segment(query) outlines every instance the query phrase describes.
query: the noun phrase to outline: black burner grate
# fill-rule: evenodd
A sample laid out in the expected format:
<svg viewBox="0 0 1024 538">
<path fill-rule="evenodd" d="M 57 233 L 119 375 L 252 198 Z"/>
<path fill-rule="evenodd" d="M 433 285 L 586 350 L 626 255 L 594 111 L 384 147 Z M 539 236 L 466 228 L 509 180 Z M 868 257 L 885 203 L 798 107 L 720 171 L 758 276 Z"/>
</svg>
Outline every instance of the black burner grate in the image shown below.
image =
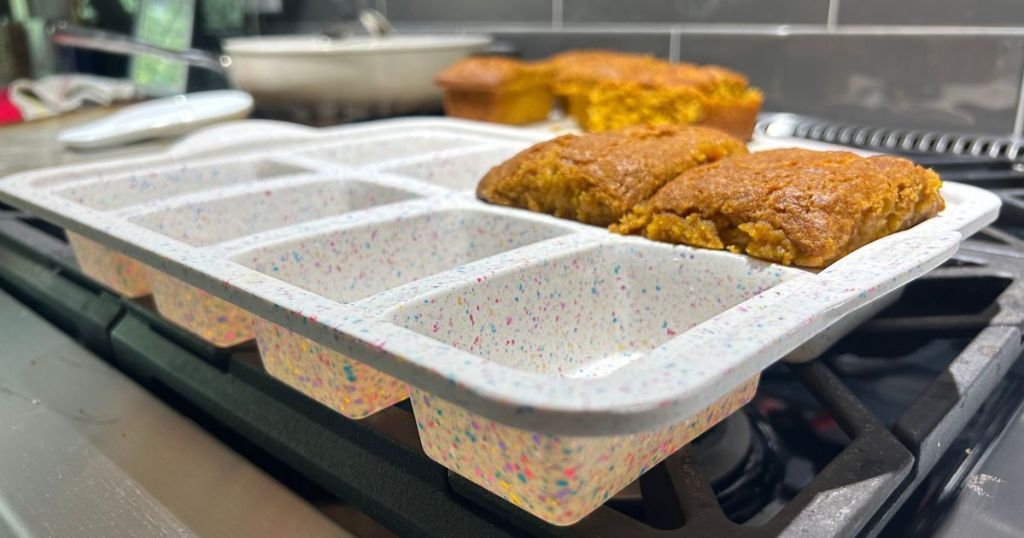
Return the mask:
<svg viewBox="0 0 1024 538">
<path fill-rule="evenodd" d="M 1004 161 L 1017 162 L 1024 161 L 1024 140 L 981 134 L 940 132 L 847 124 L 788 113 L 761 113 L 755 126 L 755 133 L 771 136 L 787 136 L 871 149 L 876 151 L 913 154 L 936 154 L 972 158 L 980 168 L 992 161 Z"/>
</svg>

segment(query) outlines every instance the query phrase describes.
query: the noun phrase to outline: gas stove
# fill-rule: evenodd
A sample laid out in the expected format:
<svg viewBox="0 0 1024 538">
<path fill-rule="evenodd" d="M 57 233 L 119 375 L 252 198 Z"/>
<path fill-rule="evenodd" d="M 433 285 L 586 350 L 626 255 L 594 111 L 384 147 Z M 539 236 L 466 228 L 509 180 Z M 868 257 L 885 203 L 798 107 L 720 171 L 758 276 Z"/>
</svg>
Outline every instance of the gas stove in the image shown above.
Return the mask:
<svg viewBox="0 0 1024 538">
<path fill-rule="evenodd" d="M 946 179 L 990 188 L 1006 203 L 999 221 L 966 243 L 953 259 L 909 286 L 900 299 L 812 361 L 804 364 L 779 363 L 765 372 L 754 401 L 651 470 L 581 522 L 565 528 L 545 524 L 429 460 L 421 450 L 410 406 L 400 404 L 360 421 L 346 420 L 265 374 L 253 343 L 226 349 L 213 348 L 158 317 L 147 300 L 123 300 L 79 274 L 61 230 L 8 207 L 0 210 L 0 286 L 282 481 L 315 502 L 340 498 L 400 535 L 435 536 L 768 536 L 806 534 L 816 536 L 927 536 L 933 531 L 973 468 L 1019 410 L 1024 392 L 1024 364 L 1017 360 L 1024 350 L 1024 189 L 1014 188 L 1024 175 L 1003 151 L 1001 158 L 923 153 L 914 148 L 891 147 L 937 170 Z M 872 137 L 852 131 L 845 142 L 871 148 Z M 824 138 L 826 132 L 794 128 L 788 135 Z M 760 132 L 772 132 L 771 122 L 762 122 Z"/>
</svg>

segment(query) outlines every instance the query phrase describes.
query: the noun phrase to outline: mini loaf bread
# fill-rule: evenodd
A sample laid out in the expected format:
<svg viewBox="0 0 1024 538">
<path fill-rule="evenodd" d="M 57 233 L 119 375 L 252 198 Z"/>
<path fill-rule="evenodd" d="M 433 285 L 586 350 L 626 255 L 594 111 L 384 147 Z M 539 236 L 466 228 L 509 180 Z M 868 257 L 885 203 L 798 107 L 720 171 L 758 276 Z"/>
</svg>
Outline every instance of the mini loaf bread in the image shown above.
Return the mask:
<svg viewBox="0 0 1024 538">
<path fill-rule="evenodd" d="M 599 78 L 591 85 L 587 95 L 587 106 L 580 123 L 589 131 L 599 132 L 640 124 L 698 124 L 718 128 L 744 140 L 750 138 L 763 98 L 758 90 L 749 88 L 746 78 L 736 72 L 717 66 L 700 66 L 689 64 L 659 63 L 622 76 Z"/>
<path fill-rule="evenodd" d="M 763 101 L 760 91 L 750 87 L 745 76 L 721 66 L 666 62 L 650 56 L 597 50 L 563 52 L 549 59 L 554 79 L 554 91 L 567 113 L 587 132 L 599 132 L 643 124 L 697 124 L 717 128 L 744 140 L 750 138 Z"/>
<path fill-rule="evenodd" d="M 590 94 L 593 87 L 603 81 L 626 79 L 660 66 L 663 62 L 652 56 L 595 49 L 567 51 L 548 58 L 548 63 L 553 74 L 553 90 L 565 112 L 571 117 L 585 130 L 589 131 L 587 116 Z"/>
<path fill-rule="evenodd" d="M 719 129 L 743 140 L 750 138 L 763 101 L 760 91 L 750 87 L 746 78 L 737 72 L 718 66 L 667 62 L 648 55 L 626 53 L 606 50 L 574 50 L 555 55 L 545 61 L 530 63 L 504 57 L 473 57 L 460 61 L 436 77 L 436 83 L 443 88 L 445 109 L 448 116 L 510 124 L 524 124 L 546 120 L 556 97 L 560 106 L 585 132 L 600 132 L 638 125 L 677 125 L 698 124 Z"/>
<path fill-rule="evenodd" d="M 881 156 L 867 158 L 843 151 L 820 152 L 801 149 L 782 149 L 741 155 L 687 171 L 666 184 L 650 199 L 634 208 L 610 229 L 621 234 L 639 234 L 654 240 L 739 252 L 771 261 L 813 268 L 825 267 L 856 249 L 883 236 L 909 228 L 935 215 L 945 207 L 939 191 L 942 182 L 935 173 L 901 158 Z"/>
<path fill-rule="evenodd" d="M 438 75 L 434 81 L 443 89 L 446 114 L 454 117 L 508 124 L 522 124 L 540 121 L 548 118 L 553 102 L 550 65 L 542 63 L 529 63 L 509 58 L 508 57 L 473 57 L 460 61 Z"/>
<path fill-rule="evenodd" d="M 690 168 L 748 150 L 742 142 L 718 130 L 691 126 L 639 126 L 613 132 L 579 135 L 566 135 L 534 145 L 490 170 L 478 185 L 477 194 L 483 200 L 497 204 L 527 209 L 600 226 L 607 226 L 619 220 L 629 209 L 646 200 L 668 181 Z"/>
</svg>

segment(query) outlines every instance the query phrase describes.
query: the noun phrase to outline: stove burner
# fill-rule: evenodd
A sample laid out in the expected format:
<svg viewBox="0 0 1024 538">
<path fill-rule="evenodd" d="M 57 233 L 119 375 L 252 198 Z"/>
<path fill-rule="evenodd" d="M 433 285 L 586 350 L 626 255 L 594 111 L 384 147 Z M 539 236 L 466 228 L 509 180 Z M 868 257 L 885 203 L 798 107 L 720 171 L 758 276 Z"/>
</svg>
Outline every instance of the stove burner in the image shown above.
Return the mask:
<svg viewBox="0 0 1024 538">
<path fill-rule="evenodd" d="M 785 456 L 779 436 L 765 420 L 749 408 L 737 413 L 722 423 L 719 429 L 703 436 L 691 444 L 697 463 L 709 478 L 713 489 L 726 515 L 734 522 L 741 523 L 748 521 L 778 499 L 782 488 Z"/>
<path fill-rule="evenodd" d="M 688 445 L 695 461 L 707 477 L 718 500 L 729 519 L 738 523 L 746 522 L 777 500 L 781 491 L 785 457 L 778 434 L 752 407 L 748 406 L 723 420 Z M 648 521 L 640 481 L 635 481 L 609 500 L 608 506 L 641 521 Z M 671 495 L 669 490 L 647 494 Z"/>
</svg>

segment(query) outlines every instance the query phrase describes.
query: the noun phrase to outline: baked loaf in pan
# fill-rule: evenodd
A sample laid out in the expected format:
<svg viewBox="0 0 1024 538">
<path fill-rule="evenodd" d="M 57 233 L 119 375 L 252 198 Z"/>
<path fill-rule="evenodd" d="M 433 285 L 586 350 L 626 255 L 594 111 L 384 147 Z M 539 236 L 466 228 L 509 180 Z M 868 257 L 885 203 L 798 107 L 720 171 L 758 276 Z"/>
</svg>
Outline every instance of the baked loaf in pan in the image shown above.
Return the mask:
<svg viewBox="0 0 1024 538">
<path fill-rule="evenodd" d="M 473 57 L 462 60 L 438 75 L 435 82 L 443 89 L 446 114 L 450 116 L 509 124 L 525 124 L 544 120 L 548 117 L 556 96 L 561 108 L 587 132 L 600 132 L 638 125 L 678 125 L 697 124 L 717 128 L 744 140 L 750 139 L 763 98 L 759 90 L 750 87 L 746 77 L 725 67 L 666 62 L 652 56 L 603 50 L 574 50 L 555 55 L 545 61 L 527 62 L 505 57 Z"/>
<path fill-rule="evenodd" d="M 755 120 L 763 99 L 759 91 L 748 87 L 747 79 L 736 72 L 716 66 L 698 66 L 690 64 L 659 64 L 658 66 L 622 77 L 600 79 L 591 86 L 588 94 L 587 105 L 581 124 L 589 131 L 606 131 L 639 124 L 699 124 L 720 129 L 745 140 L 752 135 Z"/>
<path fill-rule="evenodd" d="M 882 156 L 864 158 L 848 152 L 783 149 L 736 156 L 684 172 L 663 186 L 653 197 L 631 209 L 611 231 L 624 234 L 639 234 L 655 240 L 744 253 L 771 261 L 813 268 L 822 268 L 869 242 L 913 226 L 933 216 L 945 207 L 939 191 L 942 182 L 934 172 L 901 158 Z"/>
<path fill-rule="evenodd" d="M 551 57 L 548 61 L 553 74 L 553 90 L 562 109 L 579 124 L 581 128 L 588 131 L 588 108 L 591 90 L 603 81 L 619 81 L 641 76 L 643 72 L 658 69 L 664 62 L 652 56 L 596 49 L 592 50 L 577 50 L 564 52 Z"/>
<path fill-rule="evenodd" d="M 749 87 L 748 79 L 739 73 L 720 66 L 665 62 L 649 56 L 594 50 L 569 52 L 554 56 L 549 60 L 554 78 L 553 89 L 566 111 L 587 132 L 600 132 L 639 124 L 698 124 L 718 128 L 744 140 L 751 138 L 755 120 L 764 99 L 759 90 Z"/>
<path fill-rule="evenodd" d="M 446 114 L 455 117 L 515 125 L 542 121 L 548 117 L 553 103 L 551 66 L 546 63 L 530 63 L 504 57 L 471 57 L 455 64 L 438 75 L 434 81 L 443 89 L 443 100 Z"/>
<path fill-rule="evenodd" d="M 565 135 L 532 146 L 490 170 L 478 184 L 477 194 L 481 199 L 497 204 L 527 209 L 600 226 L 607 226 L 619 220 L 629 209 L 646 200 L 667 182 L 688 169 L 735 154 L 746 153 L 746 147 L 741 141 L 718 130 L 699 126 L 637 126 L 613 132 L 581 135 Z"/>
</svg>

